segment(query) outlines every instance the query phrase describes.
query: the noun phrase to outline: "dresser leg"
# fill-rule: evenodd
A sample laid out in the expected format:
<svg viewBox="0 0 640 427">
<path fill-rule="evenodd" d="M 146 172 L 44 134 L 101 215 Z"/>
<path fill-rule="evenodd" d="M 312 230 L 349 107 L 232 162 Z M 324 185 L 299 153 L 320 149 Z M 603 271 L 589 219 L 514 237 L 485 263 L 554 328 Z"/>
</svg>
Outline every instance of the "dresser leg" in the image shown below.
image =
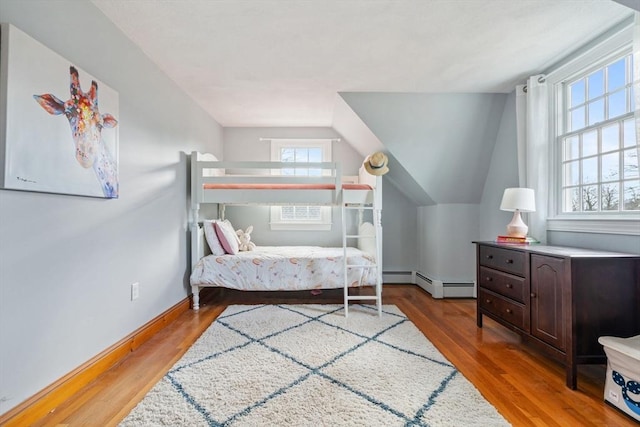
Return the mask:
<svg viewBox="0 0 640 427">
<path fill-rule="evenodd" d="M 572 363 L 566 365 L 566 386 L 573 390 L 577 390 L 577 365 Z"/>
<path fill-rule="evenodd" d="M 477 314 L 477 326 L 480 328 L 482 328 L 482 314 L 478 309 Z"/>
</svg>

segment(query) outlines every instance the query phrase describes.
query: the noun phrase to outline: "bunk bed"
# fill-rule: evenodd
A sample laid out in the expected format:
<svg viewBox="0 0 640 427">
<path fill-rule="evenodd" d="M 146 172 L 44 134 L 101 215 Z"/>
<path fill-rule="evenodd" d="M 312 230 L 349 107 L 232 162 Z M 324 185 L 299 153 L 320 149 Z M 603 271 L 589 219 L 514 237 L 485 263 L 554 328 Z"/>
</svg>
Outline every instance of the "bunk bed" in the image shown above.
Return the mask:
<svg viewBox="0 0 640 427">
<path fill-rule="evenodd" d="M 348 315 L 348 302 L 354 300 L 375 300 L 380 316 L 382 303 L 381 242 L 381 176 L 372 176 L 361 167 L 356 182 L 344 183 L 340 163 L 242 162 L 218 161 L 213 155 L 193 152 L 191 156 L 191 213 L 190 217 L 192 273 L 190 279 L 193 297 L 193 310 L 199 310 L 199 293 L 201 288 L 214 286 L 243 290 L 310 290 L 344 288 L 345 317 Z M 213 222 L 200 220 L 201 204 L 218 204 L 218 221 L 224 220 L 226 205 L 314 205 L 339 206 L 342 217 L 342 247 L 335 248 L 307 247 L 268 247 L 258 246 L 255 250 L 214 256 L 206 243 L 204 226 L 213 226 Z M 299 176 L 278 174 L 283 169 L 291 170 L 296 168 L 313 169 L 321 172 L 314 176 Z M 355 234 L 348 234 L 347 217 L 349 210 L 357 210 L 359 223 Z M 375 296 L 349 295 L 349 287 L 375 286 Z M 371 210 L 372 223 L 363 223 L 364 210 Z M 360 248 L 352 247 L 355 241 Z"/>
</svg>

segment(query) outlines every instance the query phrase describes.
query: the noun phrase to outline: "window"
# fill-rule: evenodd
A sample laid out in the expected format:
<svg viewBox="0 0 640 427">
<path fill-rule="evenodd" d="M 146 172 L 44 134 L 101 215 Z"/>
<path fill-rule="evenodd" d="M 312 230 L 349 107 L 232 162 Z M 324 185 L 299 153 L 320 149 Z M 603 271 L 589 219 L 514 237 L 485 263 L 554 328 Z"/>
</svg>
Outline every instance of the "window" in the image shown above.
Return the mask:
<svg viewBox="0 0 640 427">
<path fill-rule="evenodd" d="M 634 115 L 635 105 L 633 81 L 633 57 L 631 53 L 624 53 L 602 63 L 589 71 L 569 80 L 563 85 L 564 111 L 564 132 L 558 139 L 562 156 L 561 174 L 562 212 L 599 213 L 640 212 L 640 176 L 638 172 L 638 156 L 639 148 Z"/>
<path fill-rule="evenodd" d="M 567 231 L 633 235 L 640 235 L 640 191 L 639 156 L 640 152 L 638 115 L 640 70 L 639 54 L 633 50 L 633 19 L 626 21 L 590 43 L 588 47 L 573 53 L 551 72 L 547 73 L 547 81 L 552 93 L 549 116 L 553 145 L 550 151 L 552 193 L 547 229 L 551 231 Z"/>
<path fill-rule="evenodd" d="M 305 206 L 292 205 L 290 206 L 275 206 L 271 208 L 271 230 L 331 230 L 331 207 L 313 205 Z M 303 163 L 331 162 L 331 148 L 332 140 L 320 139 L 299 140 L 295 139 L 271 139 L 271 161 Z M 322 169 L 293 167 L 273 171 L 272 173 L 295 176 L 321 176 Z"/>
</svg>

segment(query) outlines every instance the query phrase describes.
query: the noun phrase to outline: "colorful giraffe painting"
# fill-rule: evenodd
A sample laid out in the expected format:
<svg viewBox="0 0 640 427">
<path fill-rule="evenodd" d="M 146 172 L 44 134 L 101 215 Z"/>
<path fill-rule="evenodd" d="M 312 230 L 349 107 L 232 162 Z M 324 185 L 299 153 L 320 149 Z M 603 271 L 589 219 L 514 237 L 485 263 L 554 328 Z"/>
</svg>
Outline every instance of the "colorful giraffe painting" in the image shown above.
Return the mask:
<svg viewBox="0 0 640 427">
<path fill-rule="evenodd" d="M 34 95 L 35 100 L 49 113 L 53 115 L 65 114 L 69 122 L 75 147 L 75 157 L 78 163 L 84 168 L 92 167 L 101 185 L 105 198 L 117 198 L 119 193 L 119 187 L 117 171 L 117 166 L 111 154 L 107 148 L 102 138 L 102 132 L 104 128 L 114 128 L 118 122 L 111 114 L 100 114 L 98 106 L 98 84 L 93 80 L 89 92 L 83 92 L 81 88 L 77 68 L 70 66 L 70 99 L 64 102 L 52 94 Z"/>
</svg>

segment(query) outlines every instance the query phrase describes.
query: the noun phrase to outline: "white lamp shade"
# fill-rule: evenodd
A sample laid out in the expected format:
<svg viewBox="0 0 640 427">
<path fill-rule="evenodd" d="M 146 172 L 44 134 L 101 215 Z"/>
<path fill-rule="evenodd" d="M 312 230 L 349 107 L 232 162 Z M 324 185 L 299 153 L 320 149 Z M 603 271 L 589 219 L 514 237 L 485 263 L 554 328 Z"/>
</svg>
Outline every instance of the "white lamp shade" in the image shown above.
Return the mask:
<svg viewBox="0 0 640 427">
<path fill-rule="evenodd" d="M 500 207 L 500 210 L 507 211 L 534 212 L 535 210 L 535 199 L 534 190 L 529 188 L 508 188 L 505 189 Z"/>
</svg>

